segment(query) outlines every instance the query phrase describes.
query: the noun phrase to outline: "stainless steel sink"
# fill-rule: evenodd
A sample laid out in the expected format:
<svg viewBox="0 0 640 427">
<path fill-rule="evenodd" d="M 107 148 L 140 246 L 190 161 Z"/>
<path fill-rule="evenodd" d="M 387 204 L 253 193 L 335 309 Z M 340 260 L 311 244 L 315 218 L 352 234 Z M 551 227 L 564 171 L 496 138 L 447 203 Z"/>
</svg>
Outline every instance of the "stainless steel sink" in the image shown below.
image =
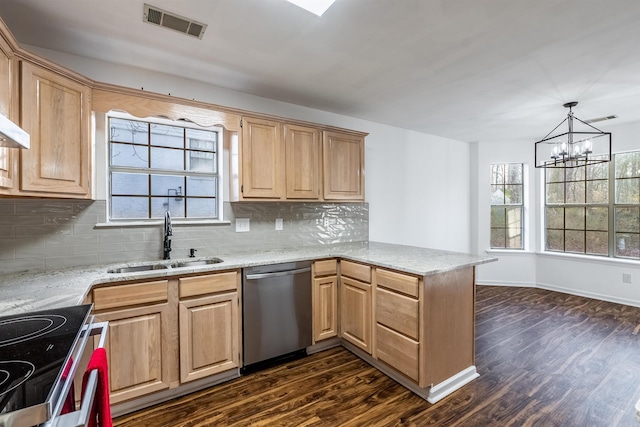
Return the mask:
<svg viewBox="0 0 640 427">
<path fill-rule="evenodd" d="M 188 267 L 202 266 L 220 263 L 224 261 L 219 258 L 206 258 L 208 259 L 189 260 L 183 261 L 179 261 L 173 265 L 175 268 Z"/>
<path fill-rule="evenodd" d="M 126 267 L 121 267 L 107 270 L 108 273 L 115 273 L 117 274 L 122 273 L 141 272 L 146 271 L 161 270 L 165 270 L 171 267 L 169 264 L 149 264 L 147 265 L 132 266 Z"/>
</svg>

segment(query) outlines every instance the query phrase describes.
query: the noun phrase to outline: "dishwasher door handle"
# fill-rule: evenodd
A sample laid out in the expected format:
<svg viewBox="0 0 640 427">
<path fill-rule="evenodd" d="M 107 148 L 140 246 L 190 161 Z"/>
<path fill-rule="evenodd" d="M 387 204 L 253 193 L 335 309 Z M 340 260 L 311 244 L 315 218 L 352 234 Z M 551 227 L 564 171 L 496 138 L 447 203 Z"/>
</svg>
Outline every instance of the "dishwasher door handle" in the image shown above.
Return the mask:
<svg viewBox="0 0 640 427">
<path fill-rule="evenodd" d="M 311 271 L 310 267 L 305 268 L 278 272 L 267 273 L 255 274 L 248 274 L 244 277 L 248 280 L 254 280 L 266 278 L 279 277 L 305 273 Z"/>
</svg>

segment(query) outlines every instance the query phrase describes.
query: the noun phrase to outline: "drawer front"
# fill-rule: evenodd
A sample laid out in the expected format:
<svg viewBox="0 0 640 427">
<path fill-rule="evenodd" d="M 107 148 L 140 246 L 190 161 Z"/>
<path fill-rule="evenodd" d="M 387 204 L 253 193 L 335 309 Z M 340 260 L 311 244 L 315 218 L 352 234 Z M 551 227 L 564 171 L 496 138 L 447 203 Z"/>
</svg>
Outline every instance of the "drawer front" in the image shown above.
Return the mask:
<svg viewBox="0 0 640 427">
<path fill-rule="evenodd" d="M 377 286 L 381 286 L 392 290 L 418 298 L 419 294 L 419 279 L 415 277 L 379 268 L 376 271 L 376 282 Z"/>
<path fill-rule="evenodd" d="M 238 286 L 238 271 L 230 271 L 232 272 L 219 273 L 201 276 L 180 278 L 179 281 L 179 297 L 184 298 L 226 291 L 236 291 Z"/>
<path fill-rule="evenodd" d="M 418 320 L 419 314 L 419 305 L 418 300 L 380 288 L 376 288 L 376 318 L 377 322 L 397 331 L 418 341 L 419 324 Z"/>
<path fill-rule="evenodd" d="M 94 289 L 93 294 L 94 310 L 101 310 L 129 306 L 146 304 L 160 302 L 164 302 L 168 300 L 168 280 L 161 280 L 150 282 L 112 286 Z"/>
<path fill-rule="evenodd" d="M 337 261 L 334 259 L 330 260 L 316 261 L 313 265 L 314 277 L 326 276 L 335 275 L 337 274 Z"/>
<path fill-rule="evenodd" d="M 417 383 L 419 376 L 419 346 L 417 342 L 406 337 L 377 323 L 376 328 L 377 355 L 378 359 L 386 363 L 394 368 Z"/>
<path fill-rule="evenodd" d="M 371 267 L 369 266 L 352 262 L 343 260 L 341 263 L 341 275 L 343 275 L 367 283 L 371 283 Z"/>
</svg>

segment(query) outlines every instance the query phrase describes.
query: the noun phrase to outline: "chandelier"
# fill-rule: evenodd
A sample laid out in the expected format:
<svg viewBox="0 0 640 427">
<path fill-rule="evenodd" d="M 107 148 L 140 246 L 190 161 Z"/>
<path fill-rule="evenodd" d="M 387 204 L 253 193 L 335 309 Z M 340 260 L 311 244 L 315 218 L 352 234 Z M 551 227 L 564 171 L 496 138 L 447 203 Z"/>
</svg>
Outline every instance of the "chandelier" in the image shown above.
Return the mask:
<svg viewBox="0 0 640 427">
<path fill-rule="evenodd" d="M 570 108 L 567 117 L 541 140 L 535 143 L 535 168 L 573 168 L 588 165 L 607 162 L 611 161 L 611 133 L 602 131 L 574 116 L 572 109 L 579 103 L 574 101 L 563 104 L 564 108 Z M 568 126 L 568 131 L 551 136 L 566 122 Z"/>
</svg>

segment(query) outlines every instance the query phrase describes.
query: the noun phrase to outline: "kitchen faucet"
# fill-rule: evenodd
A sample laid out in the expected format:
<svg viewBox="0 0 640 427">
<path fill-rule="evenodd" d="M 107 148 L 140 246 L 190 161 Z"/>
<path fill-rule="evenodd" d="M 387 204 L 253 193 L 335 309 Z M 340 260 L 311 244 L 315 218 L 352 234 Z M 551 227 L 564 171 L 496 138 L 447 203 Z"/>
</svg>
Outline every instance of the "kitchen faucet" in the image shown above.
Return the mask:
<svg viewBox="0 0 640 427">
<path fill-rule="evenodd" d="M 172 228 L 170 212 L 166 210 L 164 220 L 164 229 L 163 252 L 163 259 L 170 259 L 171 245 Z"/>
</svg>

